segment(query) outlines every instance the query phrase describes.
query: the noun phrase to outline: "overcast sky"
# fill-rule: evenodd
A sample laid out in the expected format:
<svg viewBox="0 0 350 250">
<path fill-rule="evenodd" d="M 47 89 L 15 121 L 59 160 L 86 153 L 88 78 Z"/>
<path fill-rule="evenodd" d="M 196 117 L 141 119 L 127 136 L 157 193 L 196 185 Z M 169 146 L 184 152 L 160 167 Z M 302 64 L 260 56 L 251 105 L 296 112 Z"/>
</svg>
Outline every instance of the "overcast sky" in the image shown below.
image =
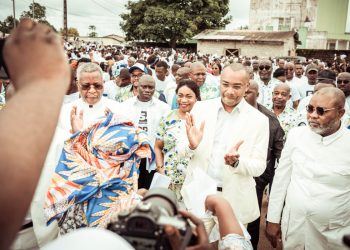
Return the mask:
<svg viewBox="0 0 350 250">
<path fill-rule="evenodd" d="M 88 35 L 88 25 L 95 25 L 97 34 L 101 36 L 112 34 L 124 35 L 119 25 L 121 21 L 120 14 L 126 11 L 125 5 L 128 0 L 68 0 L 68 27 L 73 27 L 77 28 L 81 36 Z M 233 29 L 249 23 L 249 0 L 230 0 L 230 14 L 233 18 L 231 24 L 226 27 L 228 29 Z M 37 0 L 38 3 L 46 7 L 46 12 L 47 20 L 58 29 L 62 28 L 63 24 L 63 0 Z M 4 20 L 8 16 L 13 14 L 13 4 L 12 0 L 0 0 L 0 20 Z M 18 18 L 24 10 L 29 10 L 29 5 L 34 1 L 28 0 L 15 0 L 16 19 Z"/>
</svg>

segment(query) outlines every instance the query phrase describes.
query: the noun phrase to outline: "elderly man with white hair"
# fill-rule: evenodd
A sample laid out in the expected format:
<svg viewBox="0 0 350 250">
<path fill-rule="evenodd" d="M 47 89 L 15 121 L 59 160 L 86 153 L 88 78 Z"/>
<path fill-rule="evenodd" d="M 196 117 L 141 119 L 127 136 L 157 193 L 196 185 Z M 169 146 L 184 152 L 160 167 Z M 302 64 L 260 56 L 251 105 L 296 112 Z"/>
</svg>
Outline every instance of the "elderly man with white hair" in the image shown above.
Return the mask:
<svg viewBox="0 0 350 250">
<path fill-rule="evenodd" d="M 58 126 L 65 131 L 72 133 L 76 132 L 76 129 L 81 127 L 86 128 L 98 118 L 104 115 L 104 112 L 108 109 L 114 113 L 120 112 L 119 105 L 117 102 L 102 96 L 104 88 L 103 77 L 103 71 L 97 64 L 91 63 L 84 63 L 77 69 L 78 89 L 81 98 L 73 102 L 63 105 L 60 116 Z"/>
</svg>

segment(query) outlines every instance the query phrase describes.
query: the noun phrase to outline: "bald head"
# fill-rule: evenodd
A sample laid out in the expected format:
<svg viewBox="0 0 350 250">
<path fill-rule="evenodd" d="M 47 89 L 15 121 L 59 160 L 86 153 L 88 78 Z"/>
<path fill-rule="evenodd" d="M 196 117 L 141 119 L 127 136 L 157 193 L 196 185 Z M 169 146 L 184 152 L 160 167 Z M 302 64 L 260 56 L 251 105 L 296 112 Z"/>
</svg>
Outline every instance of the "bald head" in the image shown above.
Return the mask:
<svg viewBox="0 0 350 250">
<path fill-rule="evenodd" d="M 315 93 L 314 94 L 312 98 L 318 97 L 322 97 L 333 101 L 335 107 L 342 109 L 344 108 L 345 102 L 345 96 L 343 92 L 340 89 L 332 87 L 326 87 L 320 89 Z"/>
<path fill-rule="evenodd" d="M 250 80 L 249 82 L 250 84 L 249 89 L 251 90 L 255 90 L 253 91 L 259 92 L 259 87 L 258 83 L 254 80 Z"/>
<path fill-rule="evenodd" d="M 256 108 L 258 107 L 257 103 L 257 99 L 259 95 L 259 86 L 256 81 L 250 79 L 249 84 L 250 82 L 249 87 L 245 95 L 245 100 L 252 106 Z"/>
<path fill-rule="evenodd" d="M 350 73 L 348 72 L 341 72 L 343 73 L 339 73 L 338 76 L 338 77 L 342 76 L 343 77 L 347 77 L 345 78 L 350 79 Z"/>
<path fill-rule="evenodd" d="M 204 69 L 206 69 L 203 63 L 201 62 L 195 62 L 191 64 L 190 67 L 191 72 L 192 72 L 199 68 L 202 69 L 206 70 Z"/>
<path fill-rule="evenodd" d="M 184 79 L 189 79 L 190 77 L 190 72 L 191 72 L 190 68 L 186 67 L 182 67 L 178 69 L 175 75 L 176 82 L 178 85 L 179 81 L 180 81 Z"/>
<path fill-rule="evenodd" d="M 191 64 L 190 71 L 190 77 L 199 87 L 203 85 L 206 79 L 206 73 L 207 71 L 205 66 L 200 62 L 195 62 Z"/>
</svg>

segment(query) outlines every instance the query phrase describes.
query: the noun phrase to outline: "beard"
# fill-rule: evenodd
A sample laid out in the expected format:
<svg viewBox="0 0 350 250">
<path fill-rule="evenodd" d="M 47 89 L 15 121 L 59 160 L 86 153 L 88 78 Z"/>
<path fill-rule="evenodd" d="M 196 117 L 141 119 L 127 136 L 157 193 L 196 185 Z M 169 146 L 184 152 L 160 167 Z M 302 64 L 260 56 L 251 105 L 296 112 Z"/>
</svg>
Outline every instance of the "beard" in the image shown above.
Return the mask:
<svg viewBox="0 0 350 250">
<path fill-rule="evenodd" d="M 328 124 L 320 125 L 318 127 L 314 127 L 310 125 L 310 121 L 311 122 L 313 121 L 310 119 L 308 119 L 308 123 L 311 130 L 316 133 L 322 136 L 326 134 L 327 135 L 333 134 L 331 132 L 335 133 L 332 131 L 335 130 L 336 132 L 335 128 L 337 128 L 339 124 L 338 123 L 339 121 L 335 119 L 330 121 Z"/>
</svg>

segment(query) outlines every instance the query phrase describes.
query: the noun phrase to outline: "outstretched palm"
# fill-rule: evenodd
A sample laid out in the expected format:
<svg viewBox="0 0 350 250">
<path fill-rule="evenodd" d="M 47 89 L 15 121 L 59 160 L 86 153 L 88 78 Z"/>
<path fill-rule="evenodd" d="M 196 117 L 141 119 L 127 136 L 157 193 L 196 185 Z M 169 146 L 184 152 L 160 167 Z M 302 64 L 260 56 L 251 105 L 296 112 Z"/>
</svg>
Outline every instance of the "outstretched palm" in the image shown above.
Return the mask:
<svg viewBox="0 0 350 250">
<path fill-rule="evenodd" d="M 80 111 L 78 115 L 77 112 L 77 107 L 75 106 L 73 106 L 70 114 L 71 128 L 71 133 L 75 133 L 83 128 L 83 110 Z"/>
<path fill-rule="evenodd" d="M 202 139 L 203 136 L 204 126 L 205 125 L 204 120 L 201 124 L 200 129 L 199 129 L 195 126 L 195 122 L 193 116 L 188 113 L 186 113 L 186 128 L 187 136 L 189 141 L 189 145 L 191 149 L 196 149 L 200 143 Z"/>
</svg>

